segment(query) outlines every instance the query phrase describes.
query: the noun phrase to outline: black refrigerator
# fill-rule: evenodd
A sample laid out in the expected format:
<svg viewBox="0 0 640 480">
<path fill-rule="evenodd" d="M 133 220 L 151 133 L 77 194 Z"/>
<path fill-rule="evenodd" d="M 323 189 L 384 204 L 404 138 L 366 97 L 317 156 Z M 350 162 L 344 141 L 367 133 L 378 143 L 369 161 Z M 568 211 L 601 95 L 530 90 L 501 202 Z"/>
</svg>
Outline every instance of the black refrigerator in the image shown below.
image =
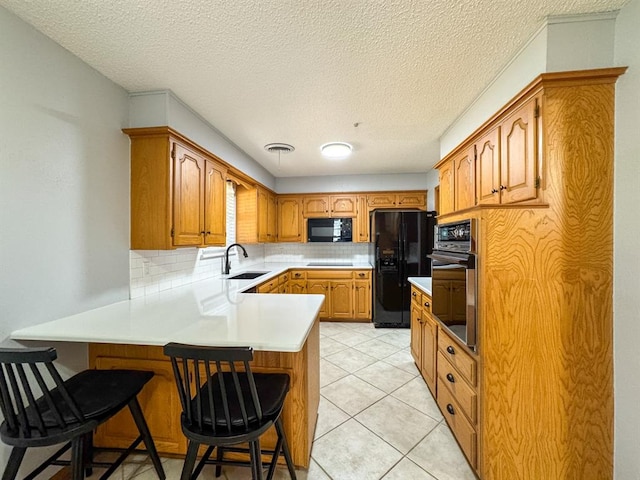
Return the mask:
<svg viewBox="0 0 640 480">
<path fill-rule="evenodd" d="M 431 259 L 426 256 L 432 253 L 434 240 L 435 212 L 382 210 L 375 210 L 371 217 L 371 233 L 370 256 L 375 269 L 374 282 L 373 321 L 376 328 L 410 328 L 410 285 L 407 278 L 413 276 L 431 276 Z"/>
</svg>

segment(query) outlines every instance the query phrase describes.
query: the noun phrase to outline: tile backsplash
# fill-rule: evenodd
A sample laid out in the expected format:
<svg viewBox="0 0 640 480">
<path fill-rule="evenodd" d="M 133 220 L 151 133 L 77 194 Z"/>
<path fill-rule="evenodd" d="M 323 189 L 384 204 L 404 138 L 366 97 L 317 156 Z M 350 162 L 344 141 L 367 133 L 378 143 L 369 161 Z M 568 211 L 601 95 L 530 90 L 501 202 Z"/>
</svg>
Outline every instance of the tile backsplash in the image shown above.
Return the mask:
<svg viewBox="0 0 640 480">
<path fill-rule="evenodd" d="M 130 298 L 136 298 L 181 286 L 194 282 L 222 275 L 224 249 L 220 248 L 201 249 L 195 248 L 182 248 L 174 250 L 130 250 Z M 249 258 L 231 256 L 232 268 L 256 263 L 293 262 L 303 264 L 315 261 L 350 261 L 356 263 L 368 262 L 368 243 L 322 244 L 293 243 L 278 243 L 274 244 L 265 244 L 245 245 Z"/>
</svg>

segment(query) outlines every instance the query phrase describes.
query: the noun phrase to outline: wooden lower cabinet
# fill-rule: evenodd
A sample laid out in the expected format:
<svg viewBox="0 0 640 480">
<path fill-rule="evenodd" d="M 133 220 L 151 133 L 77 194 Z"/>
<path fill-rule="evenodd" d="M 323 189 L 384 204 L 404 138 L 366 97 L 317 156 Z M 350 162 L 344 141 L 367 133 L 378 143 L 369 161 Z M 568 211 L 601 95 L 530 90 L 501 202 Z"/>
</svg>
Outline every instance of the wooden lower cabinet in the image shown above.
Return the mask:
<svg viewBox="0 0 640 480">
<path fill-rule="evenodd" d="M 119 369 L 124 368 L 151 371 L 156 374 L 139 395 L 140 403 L 157 448 L 160 454 L 185 455 L 187 443 L 180 426 L 181 407 L 170 361 L 163 354 L 162 347 L 153 346 L 101 344 L 89 344 L 89 368 Z M 284 372 L 290 375 L 291 384 L 282 415 L 284 427 L 294 463 L 297 467 L 308 468 L 319 403 L 319 324 L 316 320 L 301 352 L 269 352 L 255 351 L 252 367 L 255 372 Z M 115 417 L 98 427 L 94 438 L 96 447 L 126 447 L 139 435 L 129 413 L 126 409 Z M 261 438 L 261 446 L 266 449 L 273 448 L 277 439 L 273 428 Z"/>
<path fill-rule="evenodd" d="M 307 270 L 307 294 L 325 294 L 325 302 L 319 317 L 324 320 L 351 321 L 349 320 L 362 321 L 371 320 L 371 270 L 343 270 Z"/>
<path fill-rule="evenodd" d="M 431 314 L 432 300 L 428 294 L 413 285 L 411 295 L 411 352 L 417 366 L 468 461 L 472 468 L 478 472 L 478 460 L 479 442 L 478 437 L 479 403 L 477 391 L 477 360 L 449 336 L 447 332 Z"/>
</svg>

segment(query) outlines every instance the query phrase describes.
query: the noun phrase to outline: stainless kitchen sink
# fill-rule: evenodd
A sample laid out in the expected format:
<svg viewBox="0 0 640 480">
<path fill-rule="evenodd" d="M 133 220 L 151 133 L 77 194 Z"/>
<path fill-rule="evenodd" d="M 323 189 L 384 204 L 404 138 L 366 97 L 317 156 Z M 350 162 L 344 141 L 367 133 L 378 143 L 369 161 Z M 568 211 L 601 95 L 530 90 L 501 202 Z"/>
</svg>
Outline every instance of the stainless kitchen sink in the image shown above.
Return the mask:
<svg viewBox="0 0 640 480">
<path fill-rule="evenodd" d="M 269 272 L 244 272 L 239 274 L 232 276 L 227 279 L 232 280 L 243 280 L 254 279 L 260 276 L 264 275 Z"/>
</svg>

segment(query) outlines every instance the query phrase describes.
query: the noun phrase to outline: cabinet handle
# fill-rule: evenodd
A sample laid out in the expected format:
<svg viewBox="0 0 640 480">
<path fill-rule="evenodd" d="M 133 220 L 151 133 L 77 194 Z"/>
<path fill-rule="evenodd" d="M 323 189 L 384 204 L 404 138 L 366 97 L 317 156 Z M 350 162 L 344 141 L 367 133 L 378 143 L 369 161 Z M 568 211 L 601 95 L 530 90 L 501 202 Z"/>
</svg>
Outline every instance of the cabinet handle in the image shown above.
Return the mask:
<svg viewBox="0 0 640 480">
<path fill-rule="evenodd" d="M 211 233 L 212 232 L 208 231 L 207 230 L 206 235 L 210 235 Z"/>
<path fill-rule="evenodd" d="M 455 350 L 454 350 L 453 346 L 449 345 L 451 346 L 446 347 L 448 348 L 446 349 L 449 354 L 453 355 L 455 354 Z"/>
<path fill-rule="evenodd" d="M 205 231 L 201 231 L 200 233 L 201 235 L 205 235 L 206 232 Z"/>
<path fill-rule="evenodd" d="M 494 188 L 494 189 L 491 190 L 492 195 L 493 194 L 498 193 L 498 190 Z"/>
<path fill-rule="evenodd" d="M 452 415 L 455 415 L 455 411 L 453 406 L 451 404 L 447 404 L 446 408 L 448 412 Z"/>
<path fill-rule="evenodd" d="M 506 186 L 502 185 L 500 185 L 500 190 L 506 190 L 507 188 Z"/>
<path fill-rule="evenodd" d="M 416 292 L 412 292 L 412 296 L 415 297 L 416 297 Z"/>
<path fill-rule="evenodd" d="M 359 273 L 360 278 L 361 277 L 364 277 L 366 275 L 363 273 Z"/>
<path fill-rule="evenodd" d="M 450 373 L 449 372 L 446 376 L 447 380 L 451 383 L 455 383 L 455 379 L 453 375 Z"/>
<path fill-rule="evenodd" d="M 430 308 L 430 304 L 429 302 L 425 302 L 424 305 L 424 306 L 428 308 L 429 306 Z"/>
</svg>

